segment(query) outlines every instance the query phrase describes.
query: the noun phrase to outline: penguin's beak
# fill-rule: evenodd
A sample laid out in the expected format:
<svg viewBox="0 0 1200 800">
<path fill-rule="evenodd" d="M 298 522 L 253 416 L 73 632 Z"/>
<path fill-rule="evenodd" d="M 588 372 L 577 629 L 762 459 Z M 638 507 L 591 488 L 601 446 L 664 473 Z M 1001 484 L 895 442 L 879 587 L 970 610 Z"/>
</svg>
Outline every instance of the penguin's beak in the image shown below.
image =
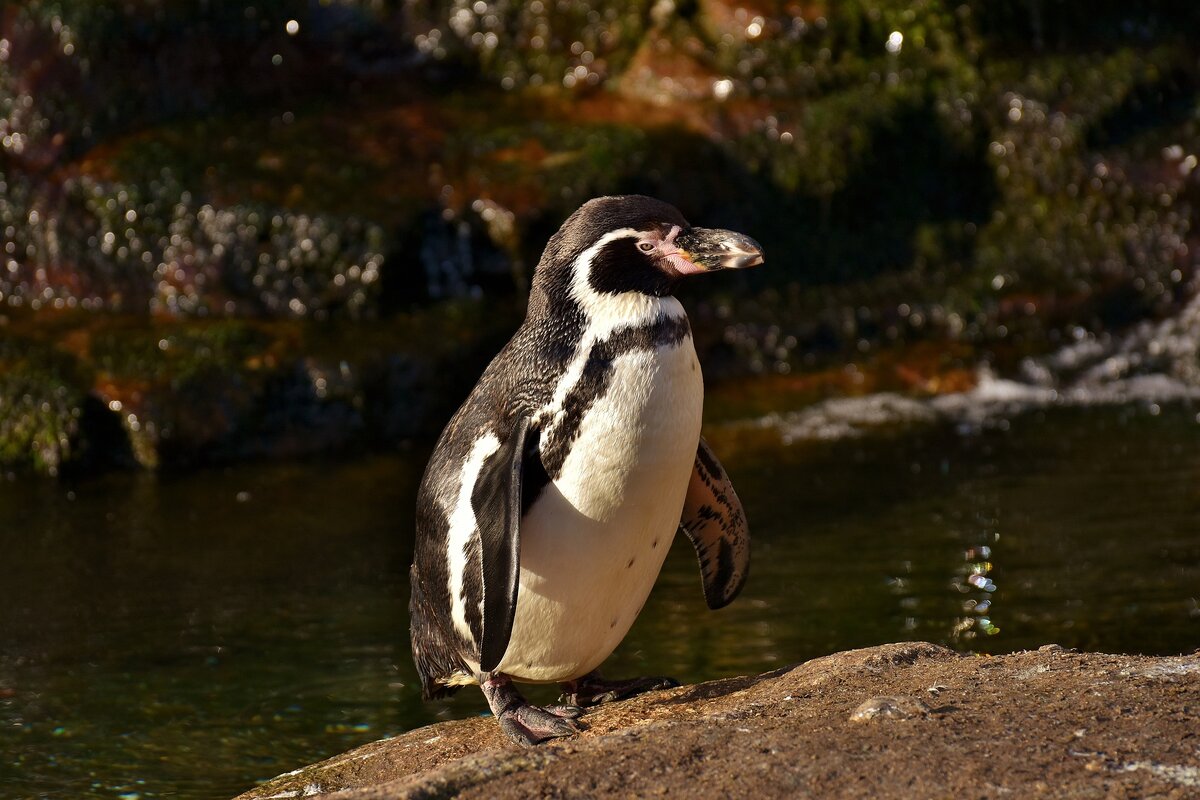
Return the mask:
<svg viewBox="0 0 1200 800">
<path fill-rule="evenodd" d="M 681 250 L 678 254 L 702 271 L 711 271 L 723 269 L 740 269 L 761 265 L 764 260 L 762 248 L 756 241 L 749 237 L 732 231 L 717 229 L 693 228 L 680 233 L 675 240 L 675 245 Z"/>
</svg>

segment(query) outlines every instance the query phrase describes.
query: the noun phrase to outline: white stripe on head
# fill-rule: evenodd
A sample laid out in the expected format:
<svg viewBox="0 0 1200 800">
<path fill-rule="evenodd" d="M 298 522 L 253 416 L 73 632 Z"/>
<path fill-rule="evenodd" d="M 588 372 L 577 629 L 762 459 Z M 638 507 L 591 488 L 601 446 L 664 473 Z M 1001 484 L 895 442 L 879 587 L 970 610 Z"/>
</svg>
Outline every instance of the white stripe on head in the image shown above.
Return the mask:
<svg viewBox="0 0 1200 800">
<path fill-rule="evenodd" d="M 451 617 L 455 628 L 468 641 L 475 643 L 475 639 L 466 618 L 466 602 L 462 596 L 465 570 L 470 560 L 469 544 L 478 526 L 471 500 L 473 491 L 484 462 L 499 449 L 500 441 L 493 433 L 487 432 L 475 441 L 470 453 L 462 468 L 458 495 L 453 508 L 445 509 L 449 522 L 447 541 L 448 557 L 448 571 L 451 600 Z"/>
<path fill-rule="evenodd" d="M 594 341 L 602 339 L 618 328 L 637 327 L 654 322 L 665 316 L 683 316 L 682 306 L 672 297 L 656 297 L 636 291 L 631 291 L 614 294 L 596 291 L 591 285 L 591 269 L 593 260 L 609 243 L 626 238 L 638 239 L 645 233 L 632 228 L 621 228 L 605 234 L 594 244 L 582 252 L 572 266 L 570 293 L 588 318 L 587 331 Z"/>
<path fill-rule="evenodd" d="M 572 265 L 570 293 L 586 317 L 585 329 L 571 361 L 557 384 L 550 402 L 539 412 L 537 422 L 544 426 L 544 436 L 549 437 L 561 418 L 566 397 L 580 379 L 594 344 L 606 339 L 619 329 L 647 326 L 664 319 L 679 319 L 687 317 L 682 305 L 674 296 L 657 297 L 634 291 L 614 294 L 596 291 L 591 284 L 591 267 L 594 259 L 607 244 L 625 238 L 640 238 L 644 232 L 631 228 L 621 228 L 605 234 L 594 244 L 582 252 Z"/>
</svg>

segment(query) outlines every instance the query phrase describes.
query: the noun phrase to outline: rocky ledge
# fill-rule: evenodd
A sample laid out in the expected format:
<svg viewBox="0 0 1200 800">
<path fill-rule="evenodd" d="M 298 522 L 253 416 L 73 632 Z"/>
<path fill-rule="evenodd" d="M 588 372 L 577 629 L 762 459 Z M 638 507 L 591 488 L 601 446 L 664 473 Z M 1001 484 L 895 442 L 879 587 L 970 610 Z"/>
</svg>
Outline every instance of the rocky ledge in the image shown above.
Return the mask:
<svg viewBox="0 0 1200 800">
<path fill-rule="evenodd" d="M 493 720 L 480 718 L 441 723 L 370 744 L 275 779 L 241 796 L 237 800 L 319 796 L 349 800 L 451 797 L 501 798 L 610 796 L 911 798 L 922 797 L 1194 798 L 1200 796 L 1200 650 L 1187 657 L 1149 657 L 1070 652 L 1055 645 L 1004 656 L 967 656 L 928 643 L 902 643 L 840 653 L 753 677 L 725 679 L 655 693 L 588 712 L 588 730 L 576 737 L 525 750 L 506 743 Z"/>
</svg>

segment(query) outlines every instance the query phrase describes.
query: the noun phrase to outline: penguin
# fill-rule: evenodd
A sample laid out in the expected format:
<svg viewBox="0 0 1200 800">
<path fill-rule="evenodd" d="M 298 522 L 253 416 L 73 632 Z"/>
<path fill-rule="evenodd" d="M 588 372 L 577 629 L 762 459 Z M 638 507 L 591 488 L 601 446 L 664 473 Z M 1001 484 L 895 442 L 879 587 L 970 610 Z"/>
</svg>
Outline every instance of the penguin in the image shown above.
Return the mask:
<svg viewBox="0 0 1200 800">
<path fill-rule="evenodd" d="M 731 603 L 747 580 L 750 546 L 745 512 L 724 469 L 700 433 L 704 386 L 687 316 L 672 292 L 682 280 L 696 274 L 761 265 L 763 249 L 746 234 L 691 226 L 674 206 L 648 196 L 599 197 L 582 205 L 549 240 L 533 275 L 526 319 L 482 375 L 438 439 L 419 487 L 410 604 L 411 648 L 426 700 L 478 683 L 505 736 L 527 746 L 580 731 L 581 708 L 678 683 L 655 677 L 606 682 L 596 670 L 626 636 L 656 580 L 678 530 L 696 547 L 707 606 L 715 610 Z M 559 683 L 564 691 L 557 705 L 538 707 L 527 702 L 513 683 Z"/>
</svg>

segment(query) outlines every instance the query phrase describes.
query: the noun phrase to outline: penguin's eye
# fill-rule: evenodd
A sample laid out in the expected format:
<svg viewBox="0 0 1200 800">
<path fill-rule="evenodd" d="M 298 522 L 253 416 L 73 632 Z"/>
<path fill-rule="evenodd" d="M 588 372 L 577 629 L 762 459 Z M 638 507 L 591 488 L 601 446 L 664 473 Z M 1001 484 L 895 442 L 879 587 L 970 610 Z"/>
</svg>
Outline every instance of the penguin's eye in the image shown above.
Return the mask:
<svg viewBox="0 0 1200 800">
<path fill-rule="evenodd" d="M 638 249 L 645 253 L 651 252 L 655 249 L 655 245 L 652 242 L 644 241 L 637 244 Z"/>
</svg>

